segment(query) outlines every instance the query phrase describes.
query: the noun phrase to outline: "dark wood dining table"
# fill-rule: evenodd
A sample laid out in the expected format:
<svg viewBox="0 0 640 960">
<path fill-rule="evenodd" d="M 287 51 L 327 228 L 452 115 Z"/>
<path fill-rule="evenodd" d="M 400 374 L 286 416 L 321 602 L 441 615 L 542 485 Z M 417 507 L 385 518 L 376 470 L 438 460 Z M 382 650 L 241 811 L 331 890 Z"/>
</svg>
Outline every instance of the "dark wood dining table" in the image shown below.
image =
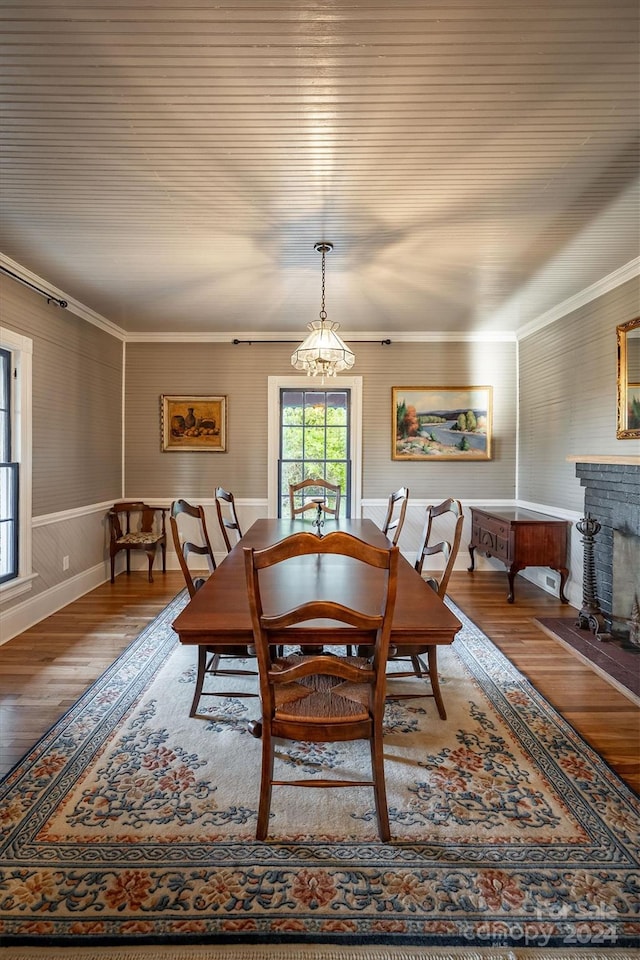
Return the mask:
<svg viewBox="0 0 640 960">
<path fill-rule="evenodd" d="M 252 643 L 253 638 L 245 576 L 243 547 L 264 548 L 302 530 L 316 534 L 309 521 L 261 519 L 254 523 L 189 602 L 172 624 L 182 644 L 208 646 Z M 265 612 L 287 609 L 309 599 L 324 597 L 374 614 L 372 602 L 380 594 L 378 578 L 384 575 L 378 570 L 363 569 L 365 565 L 345 557 L 321 555 L 288 560 L 262 573 L 264 577 L 262 589 Z M 450 644 L 461 627 L 461 623 L 406 559 L 399 556 L 397 596 L 391 635 L 391 644 L 424 646 Z M 340 633 L 345 627 L 326 621 L 316 621 L 296 628 L 291 638 L 296 645 L 341 644 Z M 392 546 L 380 529 L 370 520 L 364 519 L 325 520 L 323 535 L 328 535 L 332 529 L 340 529 L 374 545 L 385 547 Z M 358 641 L 353 629 L 349 626 L 350 643 Z"/>
</svg>

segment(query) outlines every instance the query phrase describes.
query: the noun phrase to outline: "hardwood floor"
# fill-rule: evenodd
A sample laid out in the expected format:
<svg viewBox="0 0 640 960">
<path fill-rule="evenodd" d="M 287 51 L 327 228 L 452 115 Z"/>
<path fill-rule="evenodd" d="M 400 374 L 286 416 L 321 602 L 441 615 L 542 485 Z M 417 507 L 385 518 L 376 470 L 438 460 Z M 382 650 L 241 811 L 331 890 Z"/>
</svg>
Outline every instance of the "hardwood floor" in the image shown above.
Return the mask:
<svg viewBox="0 0 640 960">
<path fill-rule="evenodd" d="M 180 571 L 163 573 L 154 572 L 154 584 L 149 584 L 144 573 L 121 574 L 113 585 L 108 582 L 0 647 L 0 775 L 4 775 L 87 688 L 184 585 Z M 472 576 L 463 571 L 454 573 L 448 589 L 454 601 L 481 628 L 632 788 L 640 790 L 640 709 L 533 623 L 535 616 L 571 616 L 576 611 L 519 577 L 515 605 L 508 604 L 506 574 L 477 572 Z"/>
<path fill-rule="evenodd" d="M 576 610 L 520 577 L 516 581 L 516 602 L 512 605 L 506 604 L 507 588 L 506 574 L 499 572 L 468 573 L 458 572 L 453 575 L 449 584 L 449 594 L 460 607 L 492 640 L 537 689 L 572 725 L 634 790 L 640 791 L 640 708 L 558 642 L 547 635 L 533 622 L 536 617 L 575 617 Z"/>
</svg>

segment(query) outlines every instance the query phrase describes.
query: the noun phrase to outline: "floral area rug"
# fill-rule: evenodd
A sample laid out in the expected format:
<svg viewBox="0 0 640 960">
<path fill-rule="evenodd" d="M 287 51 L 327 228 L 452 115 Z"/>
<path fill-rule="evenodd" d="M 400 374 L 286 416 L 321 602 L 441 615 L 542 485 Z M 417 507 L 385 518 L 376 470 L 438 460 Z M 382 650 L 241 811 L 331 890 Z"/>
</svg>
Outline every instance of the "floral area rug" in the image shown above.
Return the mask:
<svg viewBox="0 0 640 960">
<path fill-rule="evenodd" d="M 187 598 L 178 596 L 0 784 L 0 945 L 271 943 L 391 944 L 430 947 L 524 947 L 604 950 L 637 946 L 640 931 L 639 806 L 637 798 L 457 607 L 463 627 L 452 647 L 440 650 L 440 677 L 449 719 L 440 721 L 432 699 L 391 700 L 386 711 L 385 766 L 393 842 L 378 842 L 371 789 L 315 790 L 274 787 L 269 841 L 254 840 L 259 788 L 260 744 L 247 729 L 260 710 L 257 698 L 202 698 L 199 718 L 188 718 L 195 679 L 196 650 L 179 645 L 171 625 Z M 312 774 L 369 778 L 368 744 L 282 744 L 276 749 L 281 778 Z M 257 677 L 232 680 L 235 689 L 257 690 Z M 390 692 L 417 686 L 417 680 L 390 683 Z"/>
</svg>

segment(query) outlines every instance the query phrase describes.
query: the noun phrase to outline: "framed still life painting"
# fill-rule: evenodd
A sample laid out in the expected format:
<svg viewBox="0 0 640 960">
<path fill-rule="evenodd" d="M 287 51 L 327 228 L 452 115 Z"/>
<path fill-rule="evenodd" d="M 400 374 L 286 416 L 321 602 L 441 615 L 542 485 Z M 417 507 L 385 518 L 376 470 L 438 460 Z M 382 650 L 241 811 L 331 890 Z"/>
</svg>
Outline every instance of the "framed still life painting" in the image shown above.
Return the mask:
<svg viewBox="0 0 640 960">
<path fill-rule="evenodd" d="M 161 395 L 161 419 L 162 451 L 226 452 L 226 396 L 183 396 Z"/>
<path fill-rule="evenodd" d="M 432 387 L 411 386 L 407 387 L 392 387 L 392 460 L 491 460 L 492 386 Z"/>
</svg>

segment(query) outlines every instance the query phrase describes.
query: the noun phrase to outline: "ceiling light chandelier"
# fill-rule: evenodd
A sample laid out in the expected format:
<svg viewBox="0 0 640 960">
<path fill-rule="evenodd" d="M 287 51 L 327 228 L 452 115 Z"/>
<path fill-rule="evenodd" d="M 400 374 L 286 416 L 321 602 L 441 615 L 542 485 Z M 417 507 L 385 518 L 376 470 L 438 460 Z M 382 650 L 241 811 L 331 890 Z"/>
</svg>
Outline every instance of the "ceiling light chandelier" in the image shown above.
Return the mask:
<svg viewBox="0 0 640 960">
<path fill-rule="evenodd" d="M 321 375 L 323 384 L 325 376 L 334 376 L 339 372 L 351 369 L 355 362 L 355 356 L 336 332 L 339 326 L 337 322 L 328 322 L 325 307 L 325 255 L 333 249 L 333 244 L 328 242 L 319 242 L 314 245 L 314 249 L 322 254 L 322 297 L 319 319 L 308 324 L 310 334 L 292 355 L 291 362 L 294 369 L 306 371 L 308 376 Z"/>
</svg>

